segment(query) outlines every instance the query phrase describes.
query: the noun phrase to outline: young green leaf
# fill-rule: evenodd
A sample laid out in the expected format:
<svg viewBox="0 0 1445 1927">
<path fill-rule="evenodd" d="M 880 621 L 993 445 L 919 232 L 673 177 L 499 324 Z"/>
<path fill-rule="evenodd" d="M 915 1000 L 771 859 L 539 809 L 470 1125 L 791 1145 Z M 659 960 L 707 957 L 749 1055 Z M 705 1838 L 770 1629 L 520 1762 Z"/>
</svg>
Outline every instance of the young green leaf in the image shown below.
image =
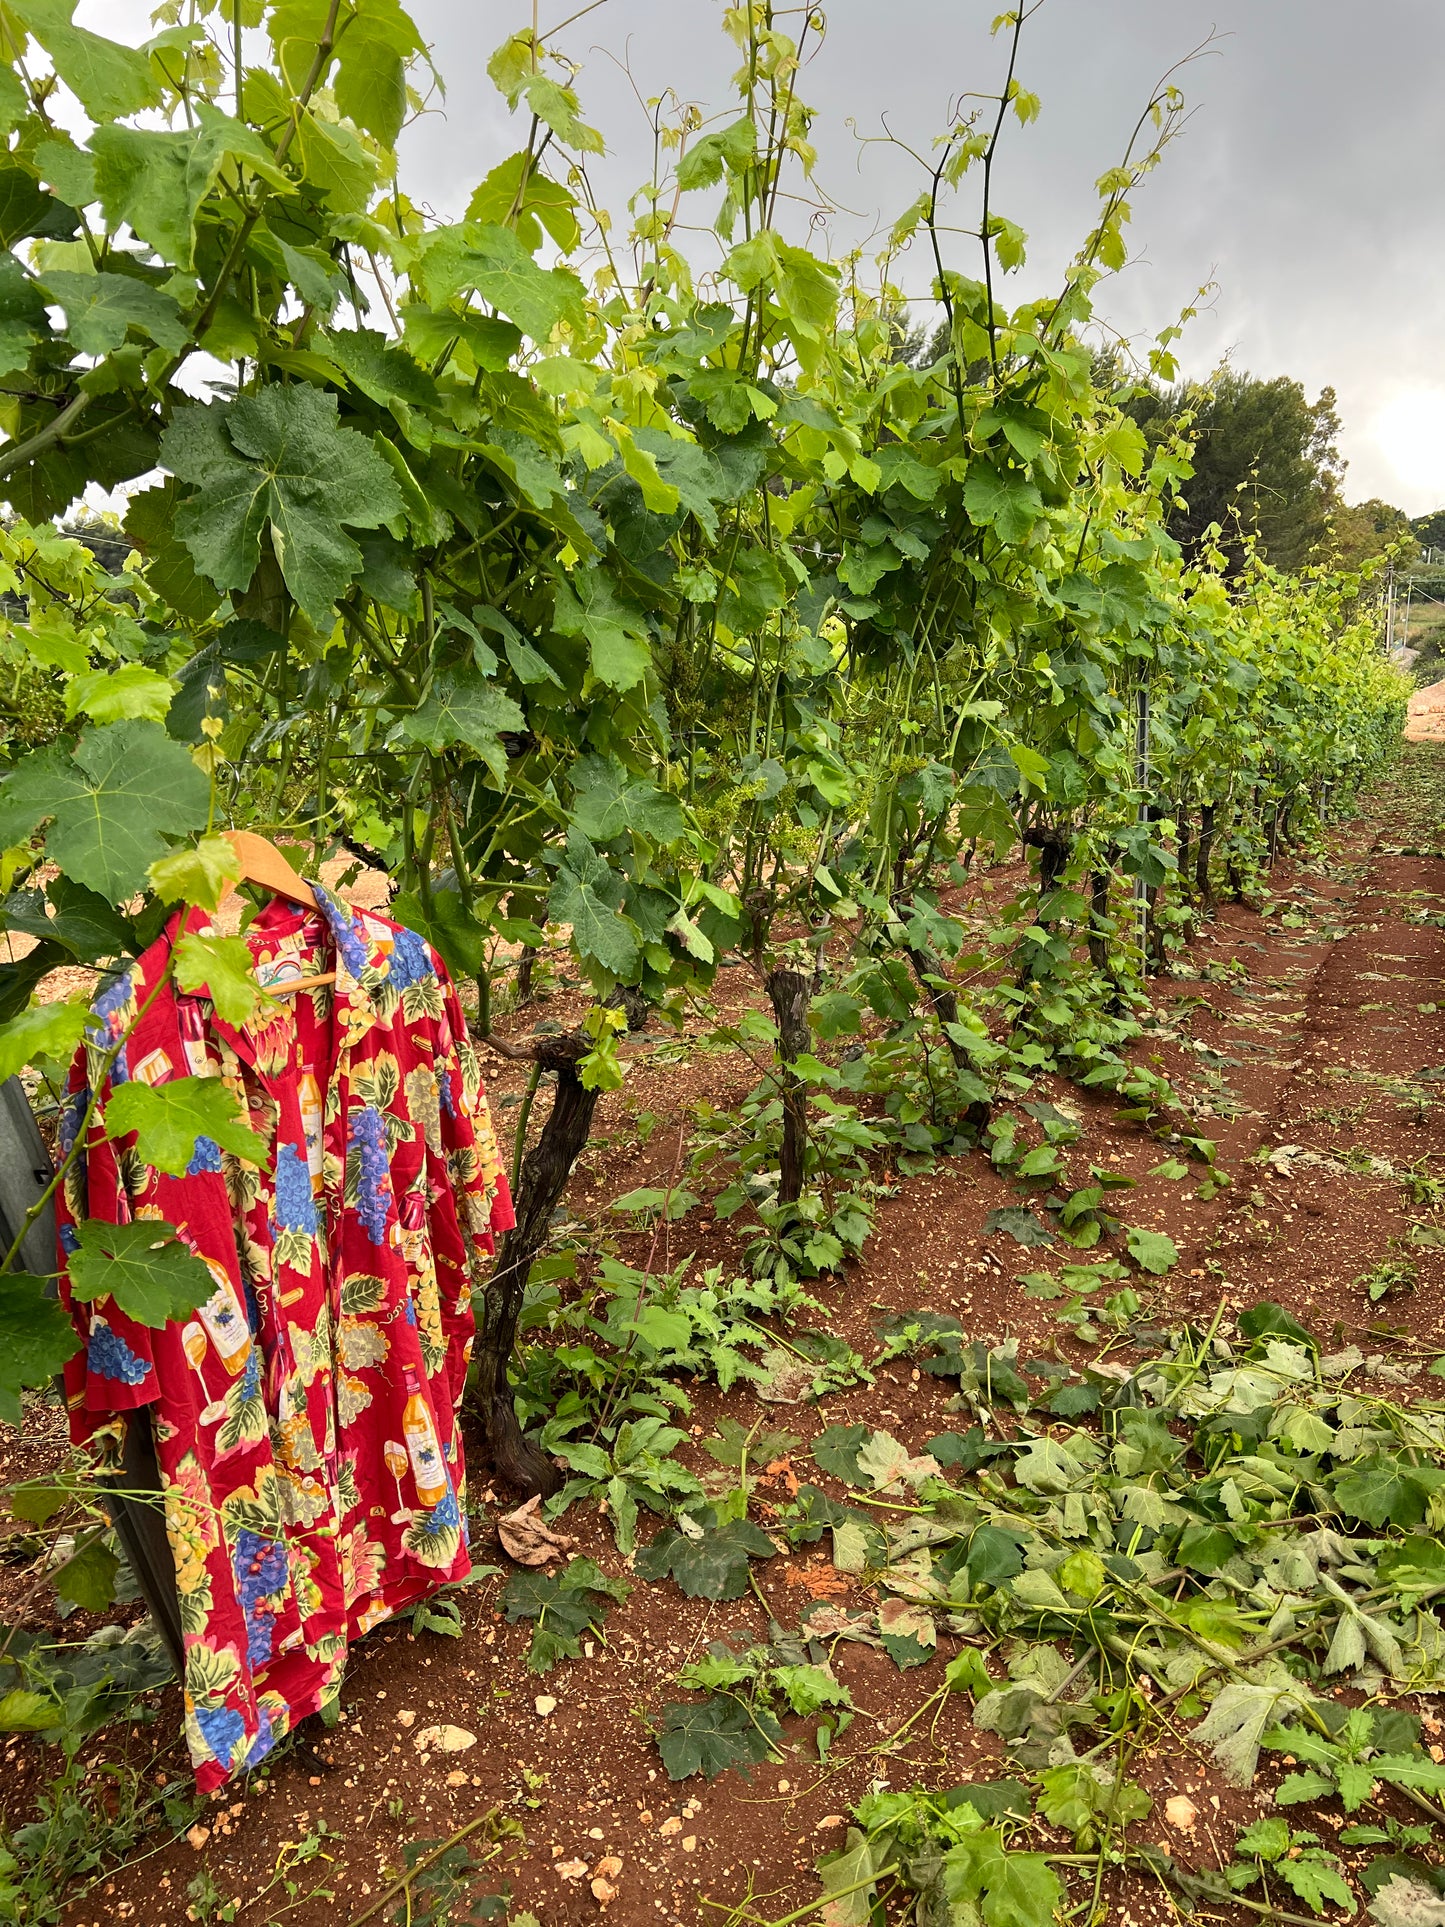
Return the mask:
<svg viewBox="0 0 1445 1927">
<path fill-rule="evenodd" d="M 215 1294 L 217 1284 L 205 1264 L 180 1242 L 174 1226 L 160 1219 L 146 1219 L 119 1226 L 88 1219 L 75 1226 L 77 1247 L 70 1255 L 68 1273 L 72 1295 L 85 1302 L 110 1296 L 119 1309 L 137 1322 L 156 1329 L 191 1312 Z"/>
<path fill-rule="evenodd" d="M 129 721 L 89 730 L 70 755 L 56 747 L 33 753 L 21 761 L 0 784 L 0 847 L 17 844 L 48 818 L 46 853 L 69 876 L 117 905 L 143 888 L 149 864 L 166 852 L 166 837 L 197 829 L 207 820 L 210 784 L 186 751 L 153 722 Z"/>
<path fill-rule="evenodd" d="M 747 1589 L 750 1559 L 772 1557 L 777 1549 L 770 1538 L 748 1519 L 730 1519 L 706 1527 L 698 1539 L 669 1527 L 636 1554 L 636 1570 L 645 1579 L 660 1579 L 669 1575 L 687 1597 L 723 1600 L 740 1598 Z"/>
<path fill-rule="evenodd" d="M 710 1780 L 731 1767 L 745 1768 L 774 1756 L 782 1742 L 782 1730 L 775 1718 L 763 1709 L 752 1709 L 731 1695 L 721 1695 L 698 1704 L 665 1706 L 656 1742 L 670 1780 L 679 1781 L 701 1772 Z"/>
<path fill-rule="evenodd" d="M 0 1420 L 19 1427 L 22 1418 L 21 1391 L 46 1384 L 82 1346 L 68 1314 L 56 1299 L 46 1296 L 42 1280 L 23 1274 L 12 1274 L 0 1279 Z"/>
<path fill-rule="evenodd" d="M 148 1163 L 174 1176 L 220 1168 L 219 1151 L 226 1151 L 256 1166 L 267 1158 L 267 1142 L 243 1123 L 235 1094 L 218 1078 L 191 1076 L 152 1086 L 136 1080 L 113 1089 L 103 1109 L 106 1134 L 114 1139 L 135 1132 L 137 1153 Z"/>
<path fill-rule="evenodd" d="M 87 1000 L 30 1005 L 16 1017 L 0 1027 L 0 1082 L 14 1075 L 39 1056 L 68 1060 L 80 1043 L 88 1018 Z"/>
</svg>

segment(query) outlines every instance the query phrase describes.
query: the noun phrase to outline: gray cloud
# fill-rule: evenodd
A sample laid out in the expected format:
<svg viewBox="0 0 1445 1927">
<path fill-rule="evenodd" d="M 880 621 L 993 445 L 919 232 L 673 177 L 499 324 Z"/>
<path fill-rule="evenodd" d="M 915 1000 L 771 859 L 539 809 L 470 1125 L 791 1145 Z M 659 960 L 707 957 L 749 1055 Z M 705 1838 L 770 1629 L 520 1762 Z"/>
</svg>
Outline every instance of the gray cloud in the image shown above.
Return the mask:
<svg viewBox="0 0 1445 1927">
<path fill-rule="evenodd" d="M 1445 503 L 1445 374 L 1439 350 L 1445 283 L 1440 207 L 1445 141 L 1438 89 L 1445 64 L 1445 12 L 1436 0 L 1047 0 L 1025 31 L 1020 80 L 1042 97 L 1042 119 L 1006 139 L 996 204 L 1031 235 L 1019 293 L 1048 287 L 1091 221 L 1094 178 L 1115 160 L 1157 77 L 1215 29 L 1215 50 L 1180 76 L 1194 116 L 1137 198 L 1131 240 L 1137 259 L 1099 294 L 1101 314 L 1128 335 L 1154 334 L 1212 274 L 1218 284 L 1208 311 L 1191 325 L 1181 353 L 1187 370 L 1202 374 L 1226 353 L 1259 375 L 1292 374 L 1313 394 L 1328 383 L 1340 396 L 1351 499 L 1379 493 L 1417 513 Z M 807 67 L 799 92 L 817 108 L 818 183 L 839 211 L 828 224 L 835 252 L 856 244 L 918 192 L 918 171 L 898 149 L 860 141 L 890 127 L 925 152 L 958 93 L 996 86 L 1003 62 L 987 26 L 1005 0 L 832 0 L 825 42 Z M 612 150 L 592 169 L 600 197 L 626 227 L 625 200 L 651 166 L 651 137 L 639 99 L 671 89 L 715 114 L 727 109 L 735 53 L 722 34 L 720 0 L 612 0 L 565 31 L 561 43 L 582 65 L 582 102 Z M 473 184 L 521 141 L 484 72 L 489 52 L 528 11 L 461 0 L 413 0 L 448 87 L 446 103 L 403 137 L 404 186 L 446 215 L 459 215 Z M 139 0 L 83 0 L 77 17 L 101 30 L 139 39 L 146 30 Z M 902 270 L 910 295 L 926 298 L 930 271 L 921 254 Z M 958 240 L 958 265 L 971 269 L 976 245 Z M 554 0 L 542 24 L 571 11 L 571 0 Z"/>
</svg>

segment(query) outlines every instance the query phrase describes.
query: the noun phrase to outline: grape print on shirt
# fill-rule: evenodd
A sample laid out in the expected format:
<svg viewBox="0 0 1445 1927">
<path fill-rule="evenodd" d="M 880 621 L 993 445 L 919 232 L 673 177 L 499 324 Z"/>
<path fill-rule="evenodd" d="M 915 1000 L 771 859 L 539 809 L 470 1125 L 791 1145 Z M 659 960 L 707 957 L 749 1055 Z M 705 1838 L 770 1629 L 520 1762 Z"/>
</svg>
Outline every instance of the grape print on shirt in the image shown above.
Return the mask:
<svg viewBox="0 0 1445 1927">
<path fill-rule="evenodd" d="M 204 912 L 174 918 L 163 937 L 100 1000 L 72 1072 L 60 1139 L 73 1144 L 104 1054 L 132 1026 L 60 1205 L 62 1272 L 80 1220 L 167 1219 L 212 1272 L 217 1291 L 193 1316 L 153 1330 L 133 1323 L 108 1300 L 66 1301 L 86 1346 L 66 1370 L 72 1435 L 114 1455 L 128 1411 L 150 1406 L 185 1641 L 185 1728 L 203 1792 L 257 1763 L 294 1724 L 335 1698 L 352 1639 L 468 1570 L 464 1462 L 455 1416 L 473 1330 L 471 1295 L 483 1259 L 513 1216 L 476 1060 L 458 1000 L 437 957 L 419 936 L 369 912 L 353 912 L 317 886 L 318 912 L 273 901 L 244 934 L 258 967 L 309 976 L 335 967 L 336 984 L 282 998 L 241 1030 L 218 1018 L 205 991 L 180 995 L 168 981 L 136 1022 L 183 928 L 206 928 Z M 106 1140 L 101 1127 L 108 1090 L 135 1074 L 154 1084 L 190 1074 L 222 1077 L 269 1152 L 260 1165 L 246 1165 L 202 1137 L 180 1179 L 145 1166 L 130 1139 Z"/>
</svg>

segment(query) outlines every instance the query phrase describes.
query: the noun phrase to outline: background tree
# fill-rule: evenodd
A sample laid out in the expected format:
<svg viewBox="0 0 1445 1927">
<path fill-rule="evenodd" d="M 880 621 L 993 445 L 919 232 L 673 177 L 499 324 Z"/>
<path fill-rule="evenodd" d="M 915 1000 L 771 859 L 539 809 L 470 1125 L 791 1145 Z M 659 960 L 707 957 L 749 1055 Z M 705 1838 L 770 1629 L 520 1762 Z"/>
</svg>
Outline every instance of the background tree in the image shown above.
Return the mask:
<svg viewBox="0 0 1445 1927">
<path fill-rule="evenodd" d="M 1193 473 L 1169 517 L 1169 530 L 1191 555 L 1198 554 L 1206 529 L 1217 523 L 1231 569 L 1238 571 L 1247 537 L 1255 537 L 1265 558 L 1277 567 L 1292 572 L 1304 566 L 1326 538 L 1337 510 L 1344 469 L 1336 444 L 1340 426 L 1334 390 L 1326 387 L 1312 404 L 1299 381 L 1283 376 L 1264 381 L 1225 365 L 1204 384 L 1144 382 L 1124 400 L 1125 410 L 1144 430 L 1151 447 L 1157 447 L 1178 425 L 1189 425 L 1194 440 Z"/>
<path fill-rule="evenodd" d="M 1404 511 L 1378 498 L 1371 498 L 1355 505 L 1339 504 L 1330 519 L 1328 541 L 1331 563 L 1352 570 L 1371 557 L 1381 554 L 1402 537 L 1411 539 L 1410 557 L 1418 553 L 1419 541 L 1414 536 L 1410 520 Z"/>
</svg>

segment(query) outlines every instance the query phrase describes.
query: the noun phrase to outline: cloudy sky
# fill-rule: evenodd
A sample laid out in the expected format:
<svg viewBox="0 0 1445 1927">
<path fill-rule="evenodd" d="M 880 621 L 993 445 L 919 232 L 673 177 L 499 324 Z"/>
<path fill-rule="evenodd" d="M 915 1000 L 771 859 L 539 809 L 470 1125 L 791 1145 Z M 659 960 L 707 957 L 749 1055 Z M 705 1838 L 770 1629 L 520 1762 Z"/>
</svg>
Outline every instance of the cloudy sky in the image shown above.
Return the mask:
<svg viewBox="0 0 1445 1927">
<path fill-rule="evenodd" d="M 1046 0 L 1026 28 L 1018 76 L 1043 102 L 1039 121 L 1006 137 L 995 204 L 1031 236 L 1020 294 L 1048 287 L 1090 223 L 1095 177 L 1115 160 L 1159 76 L 1203 41 L 1210 47 L 1178 77 L 1193 115 L 1135 201 L 1132 265 L 1100 293 L 1108 323 L 1134 338 L 1155 334 L 1208 282 L 1207 307 L 1187 330 L 1184 365 L 1201 375 L 1226 355 L 1254 374 L 1298 377 L 1312 397 L 1326 384 L 1338 391 L 1350 500 L 1379 494 L 1417 514 L 1445 504 L 1445 213 L 1445 119 L 1438 106 L 1445 69 L 1445 9 L 1438 0 Z M 924 152 L 958 96 L 998 85 L 1003 47 L 987 31 L 1003 0 L 834 0 L 799 91 L 816 108 L 817 180 L 835 252 L 865 240 L 919 192 L 917 163 L 877 138 L 888 128 Z M 592 170 L 600 198 L 625 223 L 625 199 L 651 166 L 651 135 L 642 101 L 667 91 L 715 116 L 726 112 L 735 52 L 721 32 L 722 0 L 607 0 L 563 31 L 559 43 L 582 68 L 578 83 L 587 117 L 604 130 L 611 150 Z M 443 215 L 459 214 L 474 183 L 521 141 L 484 71 L 490 49 L 529 17 L 523 0 L 414 0 L 413 11 L 447 83 L 447 99 L 403 136 L 403 185 Z M 100 30 L 140 39 L 146 30 L 138 0 L 83 0 L 76 18 Z M 929 269 L 921 257 L 901 269 L 909 292 L 926 299 Z M 558 0 L 541 14 L 544 30 L 586 0 Z"/>
</svg>

